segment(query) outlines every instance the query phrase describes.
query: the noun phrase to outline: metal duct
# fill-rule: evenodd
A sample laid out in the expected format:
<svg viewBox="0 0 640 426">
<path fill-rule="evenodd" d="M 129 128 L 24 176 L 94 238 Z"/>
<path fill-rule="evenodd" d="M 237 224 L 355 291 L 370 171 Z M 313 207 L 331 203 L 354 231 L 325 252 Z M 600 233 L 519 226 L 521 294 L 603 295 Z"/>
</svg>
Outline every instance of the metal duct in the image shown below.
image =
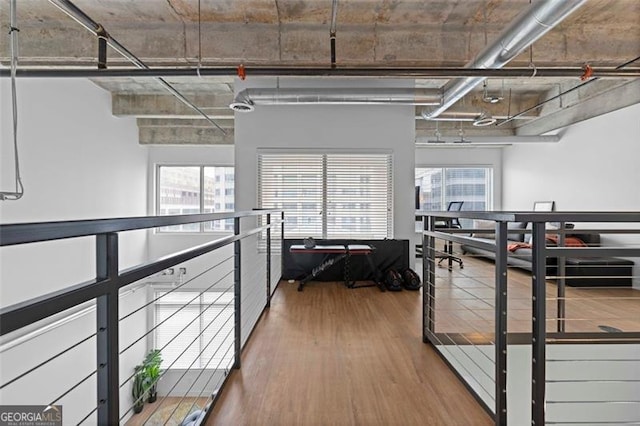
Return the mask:
<svg viewBox="0 0 640 426">
<path fill-rule="evenodd" d="M 275 88 L 265 89 L 245 89 L 238 93 L 230 107 L 236 111 L 252 111 L 254 105 L 306 105 L 331 104 L 354 105 L 386 105 L 390 104 L 407 105 L 440 105 L 443 98 L 439 89 L 389 88 Z"/>
<path fill-rule="evenodd" d="M 457 122 L 462 121 L 469 122 L 473 122 L 482 116 L 482 112 L 459 112 L 447 111 L 432 119 L 434 121 L 452 121 Z"/>
<path fill-rule="evenodd" d="M 471 122 L 476 127 L 483 127 L 491 125 L 495 123 L 498 120 L 489 113 L 485 111 L 475 112 L 457 112 L 447 111 L 437 116 L 428 120 L 433 121 L 439 121 L 462 122 Z"/>
<path fill-rule="evenodd" d="M 554 27 L 575 10 L 584 4 L 587 0 L 538 0 L 520 15 L 502 32 L 497 41 L 489 45 L 478 54 L 474 60 L 467 64 L 465 68 L 501 68 Z M 430 111 L 424 111 L 422 115 L 427 120 L 436 117 L 448 109 L 476 86 L 486 79 L 484 77 L 469 77 L 450 81 L 445 85 L 442 105 Z"/>
</svg>

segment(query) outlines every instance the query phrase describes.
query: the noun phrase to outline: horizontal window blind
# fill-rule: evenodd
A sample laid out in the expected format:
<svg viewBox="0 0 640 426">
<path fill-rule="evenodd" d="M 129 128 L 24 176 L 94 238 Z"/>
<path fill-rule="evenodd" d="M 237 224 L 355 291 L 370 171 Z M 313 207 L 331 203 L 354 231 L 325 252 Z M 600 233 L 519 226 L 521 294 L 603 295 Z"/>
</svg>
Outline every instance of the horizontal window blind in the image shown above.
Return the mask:
<svg viewBox="0 0 640 426">
<path fill-rule="evenodd" d="M 268 154 L 258 154 L 259 180 L 258 184 L 259 208 L 285 209 L 285 235 L 289 238 L 302 238 L 311 236 L 315 238 L 348 238 L 371 239 L 392 237 L 392 158 L 390 154 Z"/>
<path fill-rule="evenodd" d="M 391 155 L 326 155 L 327 219 L 327 237 L 333 239 L 355 237 L 365 239 L 385 238 L 391 236 L 391 209 L 392 203 L 391 192 Z"/>
<path fill-rule="evenodd" d="M 285 233 L 288 238 L 301 238 L 308 237 L 323 238 L 323 180 L 324 168 L 322 155 L 260 154 L 258 159 L 259 175 L 258 190 L 259 198 L 258 203 L 260 208 L 285 210 Z"/>
<path fill-rule="evenodd" d="M 204 293 L 197 297 L 197 292 L 168 292 L 156 292 L 156 298 L 165 295 L 155 302 L 155 318 L 156 324 L 161 324 L 155 331 L 156 348 L 162 348 L 167 345 L 162 351 L 163 363 L 163 368 L 184 369 L 191 368 L 224 369 L 229 367 L 233 361 L 234 328 L 234 318 L 233 293 L 214 292 Z M 194 301 L 188 302 L 195 297 Z"/>
</svg>

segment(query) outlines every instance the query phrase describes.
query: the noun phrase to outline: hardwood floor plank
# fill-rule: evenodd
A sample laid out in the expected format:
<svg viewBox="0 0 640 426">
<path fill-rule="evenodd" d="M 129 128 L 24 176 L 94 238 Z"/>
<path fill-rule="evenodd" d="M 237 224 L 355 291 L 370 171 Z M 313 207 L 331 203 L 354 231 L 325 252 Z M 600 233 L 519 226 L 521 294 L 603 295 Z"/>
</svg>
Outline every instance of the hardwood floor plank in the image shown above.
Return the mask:
<svg viewBox="0 0 640 426">
<path fill-rule="evenodd" d="M 376 288 L 347 289 L 340 283 L 310 283 L 303 292 L 296 292 L 297 285 L 282 282 L 277 290 L 270 309 L 259 323 L 243 354 L 241 370 L 234 370 L 209 420 L 208 425 L 489 425 L 494 423 L 430 346 L 422 342 L 421 329 L 422 302 L 420 292 L 381 292 Z"/>
</svg>

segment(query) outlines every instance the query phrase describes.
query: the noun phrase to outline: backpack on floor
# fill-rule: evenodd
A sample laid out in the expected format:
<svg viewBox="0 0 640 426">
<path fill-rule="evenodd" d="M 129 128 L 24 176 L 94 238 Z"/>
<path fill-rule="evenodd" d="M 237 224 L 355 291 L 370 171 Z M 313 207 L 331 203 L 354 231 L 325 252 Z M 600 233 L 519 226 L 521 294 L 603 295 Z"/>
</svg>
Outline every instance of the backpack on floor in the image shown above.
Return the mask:
<svg viewBox="0 0 640 426">
<path fill-rule="evenodd" d="M 416 272 L 409 268 L 402 272 L 402 279 L 403 277 L 402 283 L 403 287 L 408 290 L 419 290 L 421 286 L 421 280 L 419 276 Z"/>
<path fill-rule="evenodd" d="M 385 273 L 384 278 L 384 283 L 387 290 L 392 291 L 402 291 L 403 281 L 401 274 L 393 268 L 389 268 Z"/>
</svg>

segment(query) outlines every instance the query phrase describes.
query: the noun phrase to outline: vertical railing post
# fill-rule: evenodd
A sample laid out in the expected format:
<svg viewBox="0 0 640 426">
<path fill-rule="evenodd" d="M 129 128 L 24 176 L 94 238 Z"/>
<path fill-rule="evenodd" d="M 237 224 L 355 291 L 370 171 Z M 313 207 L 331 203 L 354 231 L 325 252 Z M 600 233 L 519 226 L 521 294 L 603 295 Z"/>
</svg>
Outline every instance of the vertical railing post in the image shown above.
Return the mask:
<svg viewBox="0 0 640 426">
<path fill-rule="evenodd" d="M 97 360 L 97 421 L 99 425 L 111 425 L 119 423 L 119 340 L 118 302 L 119 290 L 114 283 L 109 283 L 107 293 L 96 298 L 96 319 L 97 335 L 96 340 Z M 115 279 L 118 274 L 118 235 L 114 233 L 96 235 L 96 277 L 98 281 Z"/>
<path fill-rule="evenodd" d="M 508 228 L 506 222 L 496 222 L 495 228 L 496 242 L 495 283 L 495 394 L 495 425 L 507 425 L 507 255 L 507 236 Z"/>
<path fill-rule="evenodd" d="M 266 286 L 267 296 L 266 303 L 266 307 L 270 307 L 271 301 L 271 226 L 271 214 L 267 212 L 266 222 L 267 226 L 266 235 L 266 279 L 267 281 Z"/>
<path fill-rule="evenodd" d="M 280 249 L 281 267 L 281 271 L 285 271 L 284 264 L 284 258 L 285 260 L 284 251 L 284 245 L 285 235 L 284 231 L 285 227 L 285 212 L 283 211 L 281 212 L 280 235 L 280 242 L 281 246 Z"/>
<path fill-rule="evenodd" d="M 565 322 L 566 310 L 565 295 L 566 259 L 564 255 L 560 255 L 557 260 L 558 269 L 557 274 L 558 275 L 557 282 L 557 316 L 558 320 L 557 325 L 557 331 L 561 333 L 565 331 Z M 565 247 L 565 222 L 560 222 L 560 229 L 558 243 L 560 247 Z"/>
<path fill-rule="evenodd" d="M 546 251 L 545 222 L 533 222 L 532 259 L 532 373 L 532 425 L 545 425 L 545 411 L 546 363 Z"/>
<path fill-rule="evenodd" d="M 239 369 L 241 365 L 241 351 L 242 347 L 241 334 L 241 240 L 234 241 L 234 302 L 235 316 L 234 320 L 235 326 L 235 357 L 234 368 Z M 240 233 L 240 217 L 234 217 L 234 233 L 237 237 Z"/>
<path fill-rule="evenodd" d="M 423 270 L 423 342 L 428 341 L 429 334 L 434 333 L 435 329 L 434 323 L 435 319 L 435 238 L 429 235 L 425 235 L 423 231 L 422 239 L 423 255 L 422 254 Z M 423 219 L 423 230 L 433 231 L 435 228 L 435 216 L 425 216 Z"/>
</svg>

